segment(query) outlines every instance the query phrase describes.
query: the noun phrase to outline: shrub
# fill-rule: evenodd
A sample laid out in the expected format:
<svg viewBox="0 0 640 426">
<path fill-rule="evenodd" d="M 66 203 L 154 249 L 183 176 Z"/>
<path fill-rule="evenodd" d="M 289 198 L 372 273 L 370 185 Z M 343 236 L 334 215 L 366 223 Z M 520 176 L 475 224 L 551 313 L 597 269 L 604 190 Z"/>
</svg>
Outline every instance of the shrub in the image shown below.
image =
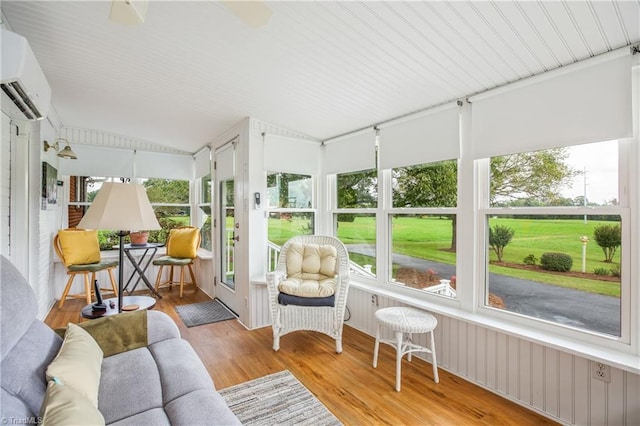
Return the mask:
<svg viewBox="0 0 640 426">
<path fill-rule="evenodd" d="M 536 265 L 538 259 L 533 254 L 529 254 L 524 258 L 523 262 L 528 265 Z"/>
<path fill-rule="evenodd" d="M 355 215 L 351 214 L 338 214 L 337 217 L 337 221 L 340 222 L 354 222 L 355 220 Z"/>
<path fill-rule="evenodd" d="M 612 276 L 617 277 L 621 277 L 621 269 L 619 264 L 615 264 L 610 270 Z"/>
<path fill-rule="evenodd" d="M 490 247 L 494 250 L 498 258 L 498 262 L 502 262 L 504 247 L 507 246 L 513 237 L 515 230 L 509 227 L 501 225 L 496 225 L 492 228 L 489 228 L 489 243 Z"/>
<path fill-rule="evenodd" d="M 620 225 L 602 225 L 594 227 L 594 238 L 596 242 L 602 249 L 605 255 L 605 259 L 604 262 L 611 263 L 617 249 L 621 244 L 621 229 Z"/>
<path fill-rule="evenodd" d="M 606 268 L 602 267 L 596 267 L 598 268 L 594 268 L 593 272 L 597 275 L 601 275 L 605 276 L 609 275 L 610 270 Z"/>
<path fill-rule="evenodd" d="M 112 231 L 98 230 L 98 239 L 100 250 L 112 250 L 113 246 L 119 244 L 119 237 L 117 231 Z"/>
<path fill-rule="evenodd" d="M 564 272 L 571 270 L 572 265 L 573 261 L 571 256 L 563 253 L 546 252 L 541 255 L 540 261 L 541 267 L 546 270 Z"/>
</svg>

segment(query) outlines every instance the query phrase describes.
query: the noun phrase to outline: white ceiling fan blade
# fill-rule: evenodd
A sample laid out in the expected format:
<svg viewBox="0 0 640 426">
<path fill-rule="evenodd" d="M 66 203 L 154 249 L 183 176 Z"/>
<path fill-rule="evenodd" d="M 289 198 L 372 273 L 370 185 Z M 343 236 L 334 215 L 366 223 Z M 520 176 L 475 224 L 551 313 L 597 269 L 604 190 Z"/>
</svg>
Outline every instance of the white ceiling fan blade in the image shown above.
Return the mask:
<svg viewBox="0 0 640 426">
<path fill-rule="evenodd" d="M 236 16 L 252 28 L 256 29 L 265 25 L 268 24 L 273 12 L 263 1 L 222 1 L 221 3 L 225 6 Z"/>
<path fill-rule="evenodd" d="M 112 2 L 109 20 L 126 25 L 135 25 L 144 23 L 145 18 L 147 11 L 148 4 L 147 0 L 113 0 Z"/>
</svg>

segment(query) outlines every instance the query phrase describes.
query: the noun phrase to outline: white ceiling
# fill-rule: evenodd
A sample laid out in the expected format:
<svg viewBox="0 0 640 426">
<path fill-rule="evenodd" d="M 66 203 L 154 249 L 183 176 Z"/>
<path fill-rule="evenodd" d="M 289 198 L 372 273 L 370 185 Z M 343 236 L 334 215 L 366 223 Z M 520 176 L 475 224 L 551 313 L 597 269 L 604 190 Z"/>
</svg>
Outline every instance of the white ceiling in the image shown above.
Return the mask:
<svg viewBox="0 0 640 426">
<path fill-rule="evenodd" d="M 109 21 L 110 1 L 2 1 L 1 7 L 11 29 L 28 39 L 52 88 L 53 104 L 64 126 L 103 131 L 194 152 L 244 118 L 249 116 L 323 140 L 406 114 L 474 94 L 640 41 L 640 0 L 618 1 L 554 1 L 290 2 L 266 2 L 273 13 L 267 25 L 254 29 L 217 1 L 150 1 L 144 25 L 126 26 Z"/>
</svg>

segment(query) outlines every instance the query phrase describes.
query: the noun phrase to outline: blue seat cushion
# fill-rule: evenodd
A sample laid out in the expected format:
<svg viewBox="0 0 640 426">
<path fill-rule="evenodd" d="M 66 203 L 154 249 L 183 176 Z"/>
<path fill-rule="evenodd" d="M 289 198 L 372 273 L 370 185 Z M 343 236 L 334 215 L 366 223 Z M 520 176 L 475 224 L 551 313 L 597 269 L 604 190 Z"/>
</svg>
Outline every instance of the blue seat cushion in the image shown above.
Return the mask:
<svg viewBox="0 0 640 426">
<path fill-rule="evenodd" d="M 335 295 L 324 297 L 303 297 L 295 296 L 280 292 L 278 295 L 278 303 L 284 305 L 311 306 L 328 306 L 333 307 L 335 304 Z"/>
</svg>

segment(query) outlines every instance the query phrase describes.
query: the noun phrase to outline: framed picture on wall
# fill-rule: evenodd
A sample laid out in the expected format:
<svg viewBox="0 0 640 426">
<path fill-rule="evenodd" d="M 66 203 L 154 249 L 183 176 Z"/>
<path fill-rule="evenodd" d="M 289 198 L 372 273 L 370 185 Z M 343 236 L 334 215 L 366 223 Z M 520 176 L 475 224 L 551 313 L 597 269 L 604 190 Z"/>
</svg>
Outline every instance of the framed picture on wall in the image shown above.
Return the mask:
<svg viewBox="0 0 640 426">
<path fill-rule="evenodd" d="M 41 210 L 47 210 L 48 206 L 57 204 L 57 169 L 52 166 L 46 162 L 42 162 L 42 191 Z"/>
</svg>

